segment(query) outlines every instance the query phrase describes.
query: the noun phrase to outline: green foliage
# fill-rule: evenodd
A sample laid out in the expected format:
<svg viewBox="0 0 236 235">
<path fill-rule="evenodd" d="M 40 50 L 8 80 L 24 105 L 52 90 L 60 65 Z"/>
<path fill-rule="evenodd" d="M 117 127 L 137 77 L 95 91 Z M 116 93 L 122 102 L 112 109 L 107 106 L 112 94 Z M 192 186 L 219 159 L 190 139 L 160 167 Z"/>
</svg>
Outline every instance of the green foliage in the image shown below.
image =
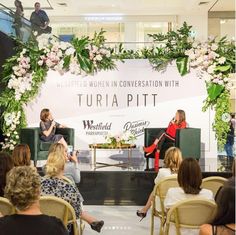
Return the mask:
<svg viewBox="0 0 236 235">
<path fill-rule="evenodd" d="M 152 38 L 155 46 L 148 48 L 145 47 L 140 50 L 126 50 L 122 43 L 116 48 L 110 48 L 105 46 L 106 39 L 104 35 L 105 31 L 95 32 L 93 38 L 86 37 L 78 38 L 73 38 L 71 43 L 75 51 L 71 53 L 67 53 L 62 48 L 63 54 L 61 60 L 63 60 L 63 66 L 62 70 L 67 71 L 70 69 L 70 65 L 73 61 L 77 61 L 78 65 L 78 69 L 86 74 L 91 74 L 103 70 L 112 70 L 116 68 L 115 59 L 124 62 L 125 59 L 148 59 L 154 70 L 165 70 L 168 64 L 175 60 L 179 73 L 183 76 L 189 72 L 189 58 L 185 53 L 193 47 L 194 38 L 190 38 L 191 27 L 184 23 L 182 27 L 175 32 L 171 31 L 165 34 L 148 34 Z M 37 95 L 42 84 L 45 80 L 49 67 L 44 63 L 38 63 L 48 53 L 44 49 L 40 49 L 33 35 L 32 39 L 25 45 L 18 41 L 17 44 L 17 54 L 7 60 L 3 67 L 2 82 L 7 85 L 14 72 L 13 67 L 18 65 L 18 61 L 23 49 L 26 50 L 26 56 L 30 58 L 30 67 L 28 71 L 32 77 L 31 89 L 24 92 L 19 100 L 14 99 L 15 95 L 14 89 L 7 88 L 1 93 L 0 100 L 0 106 L 4 111 L 1 120 L 1 124 L 4 134 L 7 134 L 7 141 L 14 145 L 20 140 L 18 135 L 20 128 L 26 126 L 26 118 L 24 112 L 24 107 L 29 102 Z M 229 96 L 229 92 L 224 85 L 217 84 L 212 82 L 206 83 L 208 96 L 204 102 L 203 111 L 209 108 L 214 108 L 216 113 L 213 125 L 219 145 L 222 147 L 224 145 L 229 125 L 222 120 L 222 115 L 230 112 Z M 235 46 L 233 42 L 228 42 L 225 37 L 219 40 L 216 44 L 215 39 L 211 42 L 218 46 L 215 52 L 221 57 L 225 58 L 222 63 L 218 63 L 214 69 L 214 75 L 220 75 L 223 79 L 228 78 L 230 73 L 235 73 Z M 12 113 L 15 114 L 19 112 L 21 114 L 15 128 L 6 124 L 4 117 Z M 49 52 L 53 45 L 50 44 L 47 48 Z"/>
<path fill-rule="evenodd" d="M 153 37 L 153 41 L 157 43 L 160 43 L 160 46 L 155 47 L 153 57 L 149 59 L 150 62 L 152 66 L 155 70 L 161 70 L 166 68 L 167 64 L 171 62 L 172 60 L 177 59 L 178 63 L 177 64 L 178 69 L 181 68 L 181 73 L 179 74 L 183 75 L 187 73 L 187 63 L 185 53 L 185 51 L 191 48 L 193 44 L 189 41 L 189 37 L 191 30 L 192 26 L 188 26 L 185 21 L 183 25 L 177 32 L 171 31 L 170 31 L 165 34 L 160 33 L 158 34 L 148 34 L 152 39 Z"/>
</svg>

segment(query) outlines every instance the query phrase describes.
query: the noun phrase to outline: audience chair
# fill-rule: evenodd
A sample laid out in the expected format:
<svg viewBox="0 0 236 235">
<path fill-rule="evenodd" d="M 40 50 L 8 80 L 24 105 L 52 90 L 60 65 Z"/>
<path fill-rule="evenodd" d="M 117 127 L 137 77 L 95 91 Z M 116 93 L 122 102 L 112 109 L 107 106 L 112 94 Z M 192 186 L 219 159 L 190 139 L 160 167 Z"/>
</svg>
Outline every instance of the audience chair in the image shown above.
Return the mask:
<svg viewBox="0 0 236 235">
<path fill-rule="evenodd" d="M 174 176 L 169 176 L 164 178 L 159 182 L 155 185 L 154 190 L 154 198 L 152 206 L 151 217 L 151 235 L 155 234 L 154 233 L 154 218 L 155 216 L 160 218 L 160 226 L 159 235 L 162 235 L 164 230 L 164 226 L 166 218 L 166 214 L 164 206 L 164 200 L 166 196 L 168 189 L 174 187 L 178 187 L 177 175 L 172 175 Z M 161 211 L 158 211 L 156 207 L 156 197 L 160 197 L 160 201 Z"/>
<path fill-rule="evenodd" d="M 173 224 L 176 230 L 174 234 L 179 235 L 181 235 L 181 228 L 192 229 L 199 229 L 199 227 L 203 224 L 207 224 L 211 223 L 215 216 L 217 207 L 216 203 L 214 201 L 206 199 L 187 199 L 177 203 L 168 210 L 167 216 L 165 232 L 165 235 L 173 234 L 171 233 L 170 232 L 170 225 L 172 225 Z"/>
<path fill-rule="evenodd" d="M 0 198 L 0 211 L 4 216 L 6 215 L 10 215 L 15 213 L 15 208 L 8 199 L 1 197 Z"/>
<path fill-rule="evenodd" d="M 40 128 L 38 127 L 29 127 L 25 128 L 20 129 L 20 143 L 27 144 L 28 144 L 31 152 L 31 160 L 34 161 L 34 166 L 37 166 L 37 161 L 40 160 L 47 160 L 48 152 L 49 149 L 52 143 L 53 142 L 44 142 L 40 140 Z M 56 130 L 56 134 L 62 134 L 68 145 L 73 145 L 74 147 L 74 129 L 72 128 L 59 128 L 57 129 Z"/>
<path fill-rule="evenodd" d="M 54 216 L 62 220 L 63 223 L 66 227 L 68 224 L 72 224 L 74 233 L 74 235 L 82 235 L 82 228 L 83 226 L 80 220 L 80 228 L 78 228 L 78 226 L 74 209 L 73 208 L 69 203 L 62 199 L 54 196 L 41 196 L 40 199 L 40 208 L 43 214 L 49 215 L 50 216 Z"/>
<path fill-rule="evenodd" d="M 210 176 L 212 177 L 207 177 L 202 180 L 202 183 L 201 188 L 203 188 L 208 189 L 212 191 L 214 196 L 214 198 L 216 194 L 220 187 L 224 185 L 224 184 L 227 180 L 226 178 L 218 176 Z"/>
</svg>

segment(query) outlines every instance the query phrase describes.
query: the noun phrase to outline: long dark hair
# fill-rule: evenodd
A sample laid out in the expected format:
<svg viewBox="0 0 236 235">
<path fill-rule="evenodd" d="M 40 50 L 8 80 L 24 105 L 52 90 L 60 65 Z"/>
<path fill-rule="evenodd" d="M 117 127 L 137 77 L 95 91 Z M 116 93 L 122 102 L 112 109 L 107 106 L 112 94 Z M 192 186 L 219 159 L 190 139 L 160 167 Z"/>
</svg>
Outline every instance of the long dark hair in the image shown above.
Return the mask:
<svg viewBox="0 0 236 235">
<path fill-rule="evenodd" d="M 216 200 L 217 208 L 217 213 L 215 218 L 213 222 L 211 223 L 214 225 L 224 225 L 228 224 L 235 223 L 235 188 L 234 186 L 226 185 L 228 186 L 223 186 L 217 194 L 215 200 Z"/>
<path fill-rule="evenodd" d="M 9 171 L 13 168 L 13 162 L 12 158 L 8 153 L 4 152 L 0 152 L 0 196 L 3 196 L 4 194 L 4 189 L 6 185 L 6 176 Z"/>
<path fill-rule="evenodd" d="M 177 179 L 178 179 L 179 186 L 183 189 L 186 194 L 199 194 L 200 190 L 201 191 L 202 175 L 200 167 L 197 161 L 193 158 L 185 158 L 182 162 L 179 168 Z"/>
</svg>

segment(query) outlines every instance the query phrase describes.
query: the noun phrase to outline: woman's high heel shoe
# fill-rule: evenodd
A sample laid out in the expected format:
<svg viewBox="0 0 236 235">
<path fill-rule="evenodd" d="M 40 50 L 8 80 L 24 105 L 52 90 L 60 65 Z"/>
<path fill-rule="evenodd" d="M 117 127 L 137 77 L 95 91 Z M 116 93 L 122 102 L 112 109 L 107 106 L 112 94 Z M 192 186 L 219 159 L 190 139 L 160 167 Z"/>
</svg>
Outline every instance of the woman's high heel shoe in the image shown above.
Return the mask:
<svg viewBox="0 0 236 235">
<path fill-rule="evenodd" d="M 157 145 L 153 143 L 153 144 L 147 147 L 145 147 L 143 148 L 144 152 L 148 153 L 149 154 L 150 154 L 155 150 L 156 146 Z"/>
<path fill-rule="evenodd" d="M 138 217 L 141 217 L 140 221 L 142 221 L 142 219 L 144 219 L 146 217 L 147 213 L 142 212 L 141 213 L 138 209 L 136 213 Z"/>
<path fill-rule="evenodd" d="M 90 224 L 91 228 L 99 233 L 100 233 L 102 226 L 103 228 L 104 222 L 102 219 L 101 221 L 97 221 L 93 222 Z"/>
</svg>

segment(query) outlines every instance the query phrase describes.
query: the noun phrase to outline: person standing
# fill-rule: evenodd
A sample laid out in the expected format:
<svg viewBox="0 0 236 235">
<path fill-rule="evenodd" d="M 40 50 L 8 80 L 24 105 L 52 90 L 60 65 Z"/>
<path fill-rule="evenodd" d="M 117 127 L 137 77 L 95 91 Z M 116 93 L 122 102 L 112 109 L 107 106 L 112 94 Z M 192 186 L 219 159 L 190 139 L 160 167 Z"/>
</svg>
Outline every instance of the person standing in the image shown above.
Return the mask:
<svg viewBox="0 0 236 235">
<path fill-rule="evenodd" d="M 45 33 L 51 33 L 52 28 L 48 26 L 50 21 L 45 11 L 40 9 L 42 8 L 41 7 L 39 2 L 37 2 L 34 4 L 35 10 L 36 11 L 32 12 L 30 19 L 32 26 L 32 30 L 38 32 L 38 35 Z"/>
<path fill-rule="evenodd" d="M 232 119 L 233 119 L 231 115 L 231 121 L 230 119 L 229 124 L 230 128 L 227 134 L 226 143 L 224 147 L 226 152 L 227 158 L 227 167 L 226 165 L 227 170 L 231 170 L 232 168 L 233 161 L 234 157 L 233 151 L 234 139 L 234 125 Z"/>
<path fill-rule="evenodd" d="M 13 27 L 15 28 L 16 37 L 20 39 L 23 39 L 23 35 L 21 30 L 22 24 L 22 20 L 21 22 L 24 13 L 22 12 L 24 11 L 23 8 L 21 1 L 17 0 L 15 0 L 14 2 L 15 8 L 16 6 L 16 11 L 15 11 Z"/>
</svg>

